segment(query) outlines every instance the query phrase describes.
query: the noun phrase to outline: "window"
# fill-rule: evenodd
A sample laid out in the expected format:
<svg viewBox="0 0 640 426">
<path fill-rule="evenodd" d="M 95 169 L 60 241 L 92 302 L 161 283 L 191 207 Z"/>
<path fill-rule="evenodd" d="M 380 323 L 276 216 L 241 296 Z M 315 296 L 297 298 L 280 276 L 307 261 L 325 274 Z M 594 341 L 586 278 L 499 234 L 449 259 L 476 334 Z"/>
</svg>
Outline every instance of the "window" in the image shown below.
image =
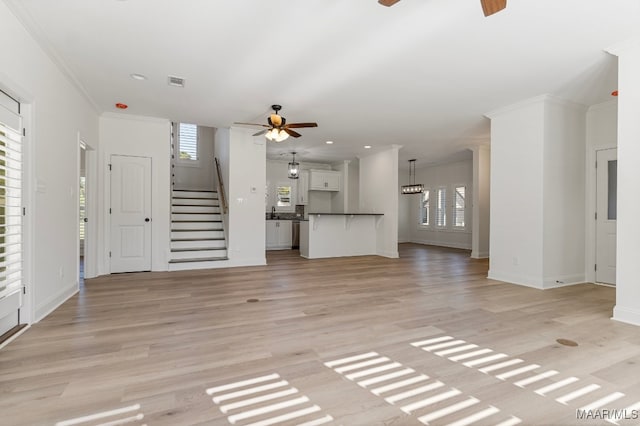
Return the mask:
<svg viewBox="0 0 640 426">
<path fill-rule="evenodd" d="M 3 119 L 7 119 L 10 123 L 0 122 L 0 300 L 20 290 L 22 283 L 22 195 L 21 185 L 22 167 L 22 143 L 21 139 L 19 109 L 16 101 L 15 109 L 8 109 L 0 102 L 0 108 Z M 0 92 L 0 98 L 5 94 Z"/>
<path fill-rule="evenodd" d="M 420 215 L 421 219 L 420 220 L 420 224 L 424 226 L 430 226 L 431 222 L 430 221 L 430 191 L 427 189 L 425 189 L 422 194 L 421 198 Z"/>
<path fill-rule="evenodd" d="M 288 207 L 292 206 L 291 199 L 292 186 L 277 186 L 277 207 Z"/>
<path fill-rule="evenodd" d="M 437 227 L 446 227 L 447 224 L 446 219 L 446 188 L 440 188 L 437 190 L 436 213 L 435 223 Z"/>
<path fill-rule="evenodd" d="M 179 155 L 179 160 L 198 160 L 198 126 L 194 124 L 180 123 L 178 133 Z"/>
<path fill-rule="evenodd" d="M 465 228 L 465 206 L 466 186 L 456 186 L 454 193 L 453 218 L 452 222 L 454 228 Z"/>
<path fill-rule="evenodd" d="M 85 222 L 84 222 L 86 215 L 86 197 L 85 192 L 86 178 L 83 176 L 80 177 L 79 192 L 79 209 L 80 213 L 79 234 L 79 239 L 84 242 L 85 236 Z"/>
</svg>

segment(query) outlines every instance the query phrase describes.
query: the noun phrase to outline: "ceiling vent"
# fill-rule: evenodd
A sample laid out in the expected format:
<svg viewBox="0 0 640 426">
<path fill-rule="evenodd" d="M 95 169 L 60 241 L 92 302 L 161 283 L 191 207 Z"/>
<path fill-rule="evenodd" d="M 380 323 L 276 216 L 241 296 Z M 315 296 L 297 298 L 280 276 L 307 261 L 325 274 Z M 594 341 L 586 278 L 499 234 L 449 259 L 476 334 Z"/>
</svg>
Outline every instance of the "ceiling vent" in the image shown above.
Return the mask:
<svg viewBox="0 0 640 426">
<path fill-rule="evenodd" d="M 179 77 L 173 76 L 168 76 L 168 84 L 171 86 L 180 87 L 184 87 L 185 81 L 184 79 Z"/>
</svg>

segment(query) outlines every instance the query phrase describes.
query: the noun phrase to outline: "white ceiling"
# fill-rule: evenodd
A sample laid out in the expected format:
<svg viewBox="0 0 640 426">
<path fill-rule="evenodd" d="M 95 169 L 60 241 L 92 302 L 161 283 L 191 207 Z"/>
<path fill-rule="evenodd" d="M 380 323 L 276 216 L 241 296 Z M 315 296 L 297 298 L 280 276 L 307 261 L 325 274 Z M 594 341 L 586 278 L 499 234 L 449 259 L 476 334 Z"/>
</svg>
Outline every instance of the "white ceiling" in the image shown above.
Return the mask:
<svg viewBox="0 0 640 426">
<path fill-rule="evenodd" d="M 270 158 L 294 149 L 302 153 L 300 160 L 331 161 L 367 155 L 363 145 L 373 145 L 372 151 L 393 144 L 402 144 L 401 159 L 418 158 L 421 163 L 442 161 L 454 157 L 467 147 L 489 142 L 489 122 L 482 114 L 521 100 L 547 93 L 588 105 L 612 99 L 609 92 L 616 89 L 617 62 L 602 50 L 640 34 L 640 3 L 636 0 L 509 0 L 508 9 L 488 18 L 483 16 L 479 0 L 403 0 L 389 9 L 373 0 L 5 0 L 45 48 L 63 65 L 101 111 L 114 111 L 116 101 L 130 105 L 126 113 L 159 117 L 217 127 L 230 127 L 234 121 L 265 122 L 271 103 L 283 104 L 282 114 L 289 122 L 318 121 L 318 129 L 301 129 L 302 137 L 277 145 L 269 143 Z M 186 78 L 184 89 L 167 86 L 168 74 Z M 131 73 L 145 74 L 149 80 L 139 82 L 130 78 Z"/>
</svg>

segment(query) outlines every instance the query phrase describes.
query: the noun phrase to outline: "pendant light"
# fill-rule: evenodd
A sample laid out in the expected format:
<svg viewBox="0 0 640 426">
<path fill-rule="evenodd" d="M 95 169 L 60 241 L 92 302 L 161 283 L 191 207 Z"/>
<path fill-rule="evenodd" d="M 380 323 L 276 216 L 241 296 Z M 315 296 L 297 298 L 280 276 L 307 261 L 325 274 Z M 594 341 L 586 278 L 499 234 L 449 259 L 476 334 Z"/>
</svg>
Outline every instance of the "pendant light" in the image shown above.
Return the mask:
<svg viewBox="0 0 640 426">
<path fill-rule="evenodd" d="M 415 163 L 416 159 L 410 159 L 409 162 L 409 180 L 411 183 L 407 185 L 402 185 L 401 190 L 402 194 L 406 194 L 408 195 L 422 193 L 424 190 L 424 184 L 415 184 Z"/>
<path fill-rule="evenodd" d="M 293 156 L 292 162 L 288 162 L 288 178 L 291 179 L 297 179 L 299 178 L 300 170 L 299 163 L 295 161 L 295 152 L 292 152 Z"/>
</svg>

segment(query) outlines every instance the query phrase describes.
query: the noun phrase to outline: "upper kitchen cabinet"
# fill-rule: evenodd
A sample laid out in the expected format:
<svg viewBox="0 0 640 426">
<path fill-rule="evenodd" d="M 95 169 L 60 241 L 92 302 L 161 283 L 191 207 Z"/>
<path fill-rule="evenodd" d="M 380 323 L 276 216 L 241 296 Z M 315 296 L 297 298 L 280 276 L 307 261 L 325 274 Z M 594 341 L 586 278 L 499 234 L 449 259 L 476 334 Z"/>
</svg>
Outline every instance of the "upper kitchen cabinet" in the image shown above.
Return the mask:
<svg viewBox="0 0 640 426">
<path fill-rule="evenodd" d="M 309 199 L 308 201 L 309 181 L 309 170 L 301 170 L 297 182 L 297 205 L 308 205 Z"/>
<path fill-rule="evenodd" d="M 341 172 L 328 170 L 309 170 L 309 190 L 328 191 L 341 191 Z"/>
</svg>

